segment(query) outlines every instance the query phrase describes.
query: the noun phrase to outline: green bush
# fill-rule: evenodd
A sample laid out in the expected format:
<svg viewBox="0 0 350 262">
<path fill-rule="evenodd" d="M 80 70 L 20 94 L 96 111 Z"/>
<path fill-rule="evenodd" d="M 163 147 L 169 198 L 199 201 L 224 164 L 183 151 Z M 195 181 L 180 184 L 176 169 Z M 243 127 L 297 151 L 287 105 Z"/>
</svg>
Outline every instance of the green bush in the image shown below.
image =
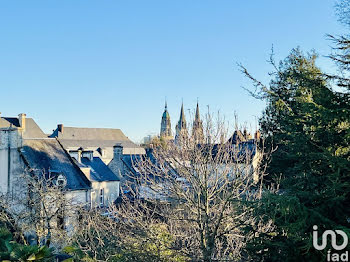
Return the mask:
<svg viewBox="0 0 350 262">
<path fill-rule="evenodd" d="M 22 261 L 20 262 L 29 261 L 38 261 L 43 262 L 50 261 L 54 261 L 54 257 L 51 249 L 46 246 L 33 246 L 20 244 L 14 241 L 12 235 L 6 228 L 0 227 L 0 260 L 4 262 L 9 261 Z"/>
</svg>

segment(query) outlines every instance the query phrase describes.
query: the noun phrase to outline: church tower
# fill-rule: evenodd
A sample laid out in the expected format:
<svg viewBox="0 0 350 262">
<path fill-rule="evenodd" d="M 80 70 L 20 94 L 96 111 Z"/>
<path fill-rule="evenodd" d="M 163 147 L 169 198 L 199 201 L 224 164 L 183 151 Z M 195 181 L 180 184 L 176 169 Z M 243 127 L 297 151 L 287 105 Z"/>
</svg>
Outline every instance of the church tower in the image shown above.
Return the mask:
<svg viewBox="0 0 350 262">
<path fill-rule="evenodd" d="M 200 121 L 200 116 L 199 109 L 198 100 L 197 103 L 195 117 L 193 124 L 192 131 L 192 138 L 195 142 L 195 143 L 199 144 L 204 143 L 204 139 L 203 126 L 201 119 Z"/>
<path fill-rule="evenodd" d="M 182 104 L 180 113 L 180 117 L 178 122 L 176 126 L 176 130 L 175 143 L 177 144 L 181 144 L 181 141 L 183 138 L 186 139 L 188 135 L 187 129 L 185 116 L 183 106 L 183 102 Z"/>
<path fill-rule="evenodd" d="M 167 110 L 167 102 L 165 102 L 165 107 L 164 112 L 162 116 L 161 125 L 160 133 L 160 137 L 167 138 L 167 139 L 171 139 L 172 137 L 171 125 L 170 116 Z"/>
</svg>

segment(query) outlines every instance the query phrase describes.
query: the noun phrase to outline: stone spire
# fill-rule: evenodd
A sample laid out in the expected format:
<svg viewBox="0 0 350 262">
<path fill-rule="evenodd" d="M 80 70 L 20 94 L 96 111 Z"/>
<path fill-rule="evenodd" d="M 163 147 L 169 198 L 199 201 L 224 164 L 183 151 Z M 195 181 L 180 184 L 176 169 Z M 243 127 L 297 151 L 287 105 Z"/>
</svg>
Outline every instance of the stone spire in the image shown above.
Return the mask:
<svg viewBox="0 0 350 262">
<path fill-rule="evenodd" d="M 183 102 L 182 104 L 180 113 L 180 117 L 178 122 L 176 126 L 176 130 L 175 143 L 179 144 L 181 142 L 182 138 L 186 138 L 188 135 L 186 121 L 183 106 Z"/>
<path fill-rule="evenodd" d="M 171 129 L 171 125 L 170 116 L 167 109 L 167 101 L 165 101 L 165 108 L 162 117 L 161 123 L 160 136 L 164 138 L 171 139 L 172 133 Z"/>
<path fill-rule="evenodd" d="M 200 121 L 200 116 L 199 109 L 198 100 L 197 103 L 195 117 L 193 124 L 192 131 L 192 138 L 193 138 L 195 142 L 199 144 L 204 142 L 203 125 L 201 119 Z"/>
</svg>

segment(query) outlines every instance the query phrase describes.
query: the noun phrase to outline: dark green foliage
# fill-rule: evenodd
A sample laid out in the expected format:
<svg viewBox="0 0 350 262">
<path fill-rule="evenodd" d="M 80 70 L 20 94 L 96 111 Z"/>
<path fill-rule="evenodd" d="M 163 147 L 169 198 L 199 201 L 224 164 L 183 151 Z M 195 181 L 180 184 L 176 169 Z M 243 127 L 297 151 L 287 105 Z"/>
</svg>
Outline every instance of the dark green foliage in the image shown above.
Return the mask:
<svg viewBox="0 0 350 262">
<path fill-rule="evenodd" d="M 51 249 L 46 246 L 38 247 L 40 246 L 32 246 L 20 244 L 12 240 L 12 236 L 10 232 L 5 228 L 1 227 L 0 230 L 0 260 L 3 261 L 42 261 L 40 262 L 49 261 L 53 261 L 52 249 Z"/>
<path fill-rule="evenodd" d="M 319 252 L 313 248 L 311 234 L 313 225 L 318 225 L 321 231 L 328 229 L 341 229 L 350 233 L 350 225 L 347 220 L 350 216 L 350 139 L 350 106 L 348 94 L 337 92 L 331 89 L 328 80 L 315 64 L 316 54 L 305 56 L 299 49 L 295 49 L 277 68 L 269 87 L 262 87 L 262 97 L 268 103 L 260 123 L 267 147 L 276 149 L 272 154 L 267 171 L 268 175 L 268 183 L 281 184 L 279 194 L 265 196 L 264 200 L 257 205 L 256 216 L 263 216 L 267 219 L 272 219 L 276 227 L 276 231 L 267 235 L 262 234 L 247 248 L 264 261 L 322 261 L 327 251 Z"/>
</svg>

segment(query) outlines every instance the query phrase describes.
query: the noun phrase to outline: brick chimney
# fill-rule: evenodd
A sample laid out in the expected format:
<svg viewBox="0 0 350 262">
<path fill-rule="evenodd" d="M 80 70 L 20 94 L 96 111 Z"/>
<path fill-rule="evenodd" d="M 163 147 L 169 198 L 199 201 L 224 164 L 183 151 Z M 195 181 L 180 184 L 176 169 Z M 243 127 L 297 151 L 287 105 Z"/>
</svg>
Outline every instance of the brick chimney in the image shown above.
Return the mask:
<svg viewBox="0 0 350 262">
<path fill-rule="evenodd" d="M 26 129 L 26 114 L 22 113 L 18 115 L 19 123 L 20 127 L 24 130 Z"/>
</svg>

